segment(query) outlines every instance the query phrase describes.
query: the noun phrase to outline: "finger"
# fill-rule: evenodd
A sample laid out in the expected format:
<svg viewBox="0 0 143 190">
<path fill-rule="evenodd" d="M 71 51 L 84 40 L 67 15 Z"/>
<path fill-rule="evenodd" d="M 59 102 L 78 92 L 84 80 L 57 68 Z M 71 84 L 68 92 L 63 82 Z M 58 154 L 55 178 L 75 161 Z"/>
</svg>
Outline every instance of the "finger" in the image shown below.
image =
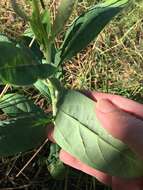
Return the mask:
<svg viewBox="0 0 143 190">
<path fill-rule="evenodd" d="M 96 105 L 96 114 L 102 126 L 114 137 L 119 139 L 125 143 L 129 145 L 129 147 L 133 150 L 139 155 L 143 158 L 143 148 L 142 150 L 143 144 L 143 120 L 139 119 L 132 115 L 122 110 L 115 105 L 110 102 L 110 101 L 105 99 L 101 99 L 100 101 L 99 99 Z"/>
<path fill-rule="evenodd" d="M 141 179 L 133 180 L 126 180 L 115 177 L 112 177 L 112 190 L 143 190 L 143 181 Z"/>
<path fill-rule="evenodd" d="M 52 142 L 55 143 L 55 141 L 53 137 L 54 130 L 54 126 L 52 125 L 48 125 L 47 128 L 47 133 L 46 131 L 48 139 Z"/>
<path fill-rule="evenodd" d="M 88 92 L 88 94 L 87 95 L 91 97 L 93 100 L 97 101 L 102 99 L 106 99 L 110 100 L 113 104 L 122 109 L 128 112 L 130 112 L 140 117 L 143 117 L 143 104 L 141 104 L 137 102 L 124 97 L 118 95 L 114 95 L 105 93 L 92 92 Z"/>
<path fill-rule="evenodd" d="M 95 177 L 101 182 L 105 184 L 106 185 L 111 185 L 111 176 L 108 175 L 104 173 L 94 169 L 81 162 L 81 161 L 72 156 L 68 153 L 63 150 L 61 150 L 60 155 L 60 160 L 64 162 L 66 164 L 78 170 L 83 171 L 83 172 Z"/>
</svg>

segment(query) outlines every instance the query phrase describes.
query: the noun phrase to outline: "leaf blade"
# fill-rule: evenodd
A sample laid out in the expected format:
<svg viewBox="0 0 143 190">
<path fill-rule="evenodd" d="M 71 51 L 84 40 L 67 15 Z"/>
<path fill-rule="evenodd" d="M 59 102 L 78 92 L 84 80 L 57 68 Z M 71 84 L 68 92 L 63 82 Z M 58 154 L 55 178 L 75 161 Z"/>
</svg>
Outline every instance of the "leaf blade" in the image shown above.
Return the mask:
<svg viewBox="0 0 143 190">
<path fill-rule="evenodd" d="M 0 70 L 0 80 L 4 83 L 9 83 L 15 85 L 29 85 L 34 83 L 40 78 L 42 79 L 47 78 L 53 74 L 56 70 L 56 68 L 50 64 L 40 64 L 38 60 L 33 56 L 32 52 L 28 48 L 24 47 L 16 47 L 14 44 L 6 42 L 0 42 L 0 53 L 1 51 L 0 58 L 0 63 L 1 61 Z"/>
<path fill-rule="evenodd" d="M 35 148 L 41 144 L 46 137 L 45 138 L 45 134 L 46 128 L 45 130 L 45 125 L 41 125 L 37 126 L 35 121 L 37 121 L 37 117 L 42 117 L 39 115 L 34 115 L 28 114 L 22 117 L 18 117 L 14 119 L 10 119 L 5 121 L 0 121 L 0 156 L 10 156 L 14 155 L 18 153 L 24 152 L 29 150 Z"/>
<path fill-rule="evenodd" d="M 69 59 L 75 55 L 87 46 L 91 41 L 95 39 L 105 26 L 109 23 L 111 19 L 117 15 L 121 10 L 126 7 L 129 1 L 130 0 L 108 0 L 103 3 L 97 5 L 81 15 L 75 20 L 67 32 L 63 43 L 61 47 L 61 58 L 60 62 L 62 63 L 65 59 Z"/>
<path fill-rule="evenodd" d="M 54 132 L 54 138 L 57 143 L 61 146 L 61 148 L 68 152 L 77 158 L 81 161 L 90 166 L 101 171 L 109 174 L 115 176 L 127 178 L 141 177 L 143 175 L 143 171 L 142 160 L 138 158 L 136 154 L 135 154 L 129 149 L 127 145 L 118 140 L 114 138 L 109 134 L 107 132 L 101 125 L 97 119 L 95 112 L 95 102 L 78 92 L 69 90 L 65 92 L 63 98 L 58 106 L 59 110 L 55 121 L 56 125 Z"/>
<path fill-rule="evenodd" d="M 3 112 L 9 116 L 9 119 L 2 121 L 0 121 L 0 156 L 9 156 L 14 155 L 18 153 L 24 152 L 29 150 L 35 148 L 41 144 L 46 137 L 46 125 L 51 121 L 49 116 L 48 116 L 37 106 L 30 100 L 23 96 L 24 95 L 16 94 L 6 94 L 0 101 L 0 108 Z"/>
<path fill-rule="evenodd" d="M 44 117 L 45 115 L 42 109 L 41 109 L 33 103 L 33 101 L 27 98 L 23 95 L 15 93 L 9 93 L 11 94 L 7 94 L 3 96 L 0 100 L 0 109 L 2 109 L 2 111 L 6 114 L 11 117 L 15 117 L 21 115 L 21 114 L 30 113 L 38 113 L 43 115 Z"/>
</svg>

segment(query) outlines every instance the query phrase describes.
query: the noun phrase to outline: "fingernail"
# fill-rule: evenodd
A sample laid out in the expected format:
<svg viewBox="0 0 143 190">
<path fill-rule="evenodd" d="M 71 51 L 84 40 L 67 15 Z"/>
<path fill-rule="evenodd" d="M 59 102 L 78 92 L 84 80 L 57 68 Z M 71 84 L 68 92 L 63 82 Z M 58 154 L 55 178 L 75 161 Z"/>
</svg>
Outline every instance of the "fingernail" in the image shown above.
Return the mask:
<svg viewBox="0 0 143 190">
<path fill-rule="evenodd" d="M 108 100 L 106 99 L 101 99 L 97 101 L 96 105 L 96 109 L 97 109 L 101 112 L 105 113 L 109 113 L 117 110 L 117 107 Z"/>
</svg>

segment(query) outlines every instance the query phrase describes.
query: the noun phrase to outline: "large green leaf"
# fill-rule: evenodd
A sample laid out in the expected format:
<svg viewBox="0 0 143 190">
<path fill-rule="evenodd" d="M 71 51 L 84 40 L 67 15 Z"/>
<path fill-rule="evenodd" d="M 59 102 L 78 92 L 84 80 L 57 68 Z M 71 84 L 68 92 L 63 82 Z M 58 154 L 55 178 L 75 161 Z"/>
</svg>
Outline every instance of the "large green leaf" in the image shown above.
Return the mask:
<svg viewBox="0 0 143 190">
<path fill-rule="evenodd" d="M 109 21 L 115 16 L 127 5 L 130 0 L 108 0 L 103 3 L 97 5 L 87 11 L 76 19 L 68 30 L 61 48 L 61 61 L 62 63 L 64 59 L 69 59 L 88 45 L 91 41 L 95 39 Z"/>
<path fill-rule="evenodd" d="M 40 145 L 46 137 L 46 125 L 50 122 L 50 118 L 48 118 L 40 108 L 36 106 L 33 102 L 22 95 L 18 94 L 7 94 L 1 99 L 0 104 L 0 109 L 6 113 L 10 118 L 4 121 L 0 121 L 0 156 L 8 156 L 27 151 Z"/>
<path fill-rule="evenodd" d="M 58 10 L 53 26 L 53 32 L 52 30 L 53 34 L 51 34 L 55 37 L 60 31 L 61 33 L 61 31 L 65 25 L 71 14 L 73 10 L 74 6 L 77 1 L 78 0 L 60 0 L 60 4 Z"/>
<path fill-rule="evenodd" d="M 47 78 L 48 77 L 52 75 L 56 70 L 54 66 L 46 64 L 40 64 L 29 49 L 23 46 L 24 47 L 15 47 L 15 45 L 11 43 L 5 42 L 0 42 L 0 80 L 4 83 L 8 83 L 16 85 L 28 85 L 32 84 L 38 80 L 39 79 Z"/>
<path fill-rule="evenodd" d="M 109 134 L 107 132 L 101 125 L 96 116 L 95 111 L 95 102 L 84 95 L 78 92 L 70 90 L 66 90 L 63 97 L 59 103 L 59 107 L 57 116 L 55 121 L 56 125 L 54 132 L 54 138 L 57 143 L 61 146 L 61 148 L 68 152 L 83 162 L 92 167 L 99 170 L 107 173 L 114 176 L 118 176 L 122 177 L 127 178 L 139 177 L 143 175 L 143 165 L 141 160 L 129 149 L 127 145 L 118 140 L 114 138 Z"/>
</svg>

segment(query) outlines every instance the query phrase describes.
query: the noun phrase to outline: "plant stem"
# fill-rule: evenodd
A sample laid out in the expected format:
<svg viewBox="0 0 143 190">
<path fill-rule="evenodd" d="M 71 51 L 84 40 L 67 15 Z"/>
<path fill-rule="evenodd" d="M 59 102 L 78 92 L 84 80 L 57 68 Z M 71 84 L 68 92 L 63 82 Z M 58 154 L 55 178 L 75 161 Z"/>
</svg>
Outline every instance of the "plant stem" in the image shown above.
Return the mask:
<svg viewBox="0 0 143 190">
<path fill-rule="evenodd" d="M 51 45 L 50 40 L 47 45 L 46 43 L 46 49 L 45 47 L 44 55 L 48 64 L 52 63 L 51 62 Z"/>
<path fill-rule="evenodd" d="M 50 92 L 52 104 L 53 116 L 55 118 L 57 111 L 57 106 L 58 92 L 53 85 L 50 80 L 47 79 L 46 82 L 47 80 L 48 87 Z"/>
</svg>

